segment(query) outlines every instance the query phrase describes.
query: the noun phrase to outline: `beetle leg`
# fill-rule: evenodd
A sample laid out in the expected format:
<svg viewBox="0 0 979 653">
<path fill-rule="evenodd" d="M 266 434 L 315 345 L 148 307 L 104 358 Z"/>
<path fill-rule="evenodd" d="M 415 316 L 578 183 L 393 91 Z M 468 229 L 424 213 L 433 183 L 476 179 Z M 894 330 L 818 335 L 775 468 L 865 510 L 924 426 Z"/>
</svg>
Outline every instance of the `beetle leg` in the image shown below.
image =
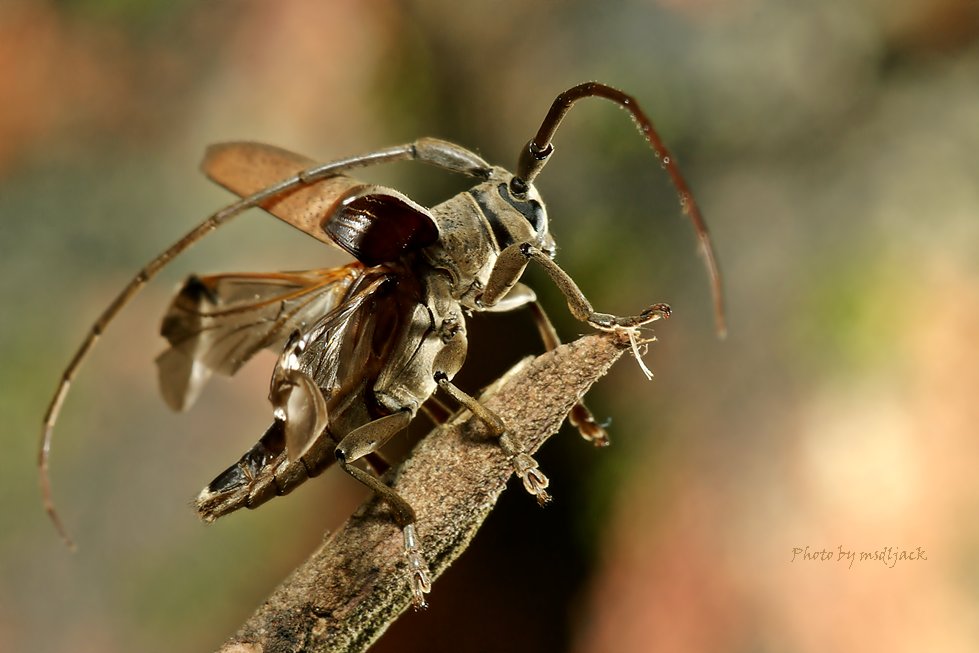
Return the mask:
<svg viewBox="0 0 979 653">
<path fill-rule="evenodd" d="M 523 483 L 526 490 L 535 497 L 540 505 L 545 505 L 551 501 L 551 497 L 546 490 L 550 481 L 540 470 L 537 461 L 527 453 L 519 450 L 506 430 L 505 425 L 499 416 L 482 405 L 479 401 L 456 386 L 443 374 L 436 374 L 436 380 L 440 387 L 457 402 L 470 411 L 487 426 L 492 436 L 497 438 L 502 449 L 512 460 L 515 472 Z"/>
<path fill-rule="evenodd" d="M 609 446 L 609 441 L 608 435 L 603 425 L 597 422 L 589 409 L 585 406 L 583 402 L 579 401 L 572 408 L 568 416 L 569 421 L 579 432 L 581 437 L 599 447 Z M 550 351 L 556 348 L 562 343 L 548 316 L 539 302 L 534 301 L 527 304 L 533 317 L 546 350 Z"/>
<path fill-rule="evenodd" d="M 391 507 L 396 523 L 402 528 L 405 554 L 408 560 L 411 587 L 415 609 L 427 607 L 424 595 L 431 590 L 431 582 L 428 567 L 419 547 L 415 526 L 416 516 L 412 507 L 395 491 L 382 482 L 377 476 L 351 464 L 356 461 L 372 454 L 396 434 L 408 426 L 413 416 L 412 411 L 406 409 L 367 423 L 353 430 L 342 439 L 335 449 L 336 458 L 343 470 L 368 487 Z"/>
<path fill-rule="evenodd" d="M 609 331 L 631 330 L 657 320 L 669 317 L 671 310 L 668 305 L 660 303 L 654 304 L 635 316 L 622 317 L 596 312 L 581 290 L 569 275 L 542 250 L 529 243 L 518 243 L 507 247 L 501 253 L 487 283 L 482 299 L 484 304 L 490 304 L 497 300 L 516 282 L 531 259 L 539 263 L 565 297 L 570 311 L 577 318 L 600 330 Z"/>
<path fill-rule="evenodd" d="M 496 305 L 514 286 L 523 274 L 530 258 L 522 253 L 521 244 L 514 244 L 503 249 L 498 256 L 482 294 L 477 299 L 478 305 L 482 308 L 487 309 Z"/>
</svg>

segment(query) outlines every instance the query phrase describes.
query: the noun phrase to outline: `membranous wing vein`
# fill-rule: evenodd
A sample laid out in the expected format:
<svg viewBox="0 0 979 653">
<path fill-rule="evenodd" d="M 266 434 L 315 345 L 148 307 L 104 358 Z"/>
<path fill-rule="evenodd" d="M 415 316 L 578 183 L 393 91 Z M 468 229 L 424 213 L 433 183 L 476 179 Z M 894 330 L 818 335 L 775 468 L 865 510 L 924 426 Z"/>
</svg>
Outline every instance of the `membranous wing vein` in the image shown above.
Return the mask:
<svg viewBox="0 0 979 653">
<path fill-rule="evenodd" d="M 294 330 L 286 334 L 287 340 L 273 372 L 270 392 L 274 421 L 263 437 L 233 465 L 220 475 L 200 493 L 196 502 L 199 513 L 207 522 L 242 507 L 254 508 L 274 496 L 285 494 L 335 461 L 334 447 L 350 430 L 380 416 L 372 396 L 373 386 L 391 348 L 398 347 L 412 313 L 405 308 L 418 304 L 417 287 L 386 267 L 369 268 L 348 265 L 351 279 L 338 291 L 337 303 L 303 331 Z"/>
<path fill-rule="evenodd" d="M 227 274 L 190 278 L 175 297 L 162 323 L 161 332 L 171 346 L 157 358 L 161 391 L 168 404 L 177 411 L 192 405 L 212 372 L 230 376 L 261 349 L 281 350 L 293 331 L 304 333 L 338 306 L 363 268 L 357 262 L 340 268 L 273 274 Z"/>
</svg>

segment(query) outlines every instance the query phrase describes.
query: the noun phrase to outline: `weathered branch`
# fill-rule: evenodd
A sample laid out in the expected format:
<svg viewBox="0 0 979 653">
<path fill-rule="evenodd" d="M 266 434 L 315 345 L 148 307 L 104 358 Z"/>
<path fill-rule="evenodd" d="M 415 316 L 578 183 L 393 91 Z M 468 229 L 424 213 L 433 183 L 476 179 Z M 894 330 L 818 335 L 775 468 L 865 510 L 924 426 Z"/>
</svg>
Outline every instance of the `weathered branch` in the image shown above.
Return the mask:
<svg viewBox="0 0 979 653">
<path fill-rule="evenodd" d="M 411 603 L 401 532 L 389 516 L 386 507 L 375 498 L 368 501 L 309 558 L 286 579 L 233 637 L 220 649 L 219 653 L 350 652 L 366 650 Z M 392 486 L 416 509 L 421 546 L 435 579 L 464 551 L 513 475 L 513 467 L 497 444 L 487 438 L 483 425 L 465 413 L 425 437 L 402 466 Z M 557 430 L 575 402 L 602 376 L 629 346 L 629 338 L 610 334 L 590 335 L 533 359 L 526 359 L 483 396 L 483 403 L 502 417 L 515 441 L 527 452 L 534 453 Z M 432 600 L 439 600 L 436 584 Z"/>
</svg>

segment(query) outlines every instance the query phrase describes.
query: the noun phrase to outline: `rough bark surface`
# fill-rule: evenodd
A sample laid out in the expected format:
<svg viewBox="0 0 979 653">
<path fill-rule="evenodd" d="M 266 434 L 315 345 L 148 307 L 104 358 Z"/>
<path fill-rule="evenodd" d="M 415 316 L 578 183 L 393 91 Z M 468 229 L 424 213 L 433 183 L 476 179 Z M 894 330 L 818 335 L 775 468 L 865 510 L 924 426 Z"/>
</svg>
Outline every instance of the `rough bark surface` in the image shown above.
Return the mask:
<svg viewBox="0 0 979 653">
<path fill-rule="evenodd" d="M 411 603 L 402 536 L 383 503 L 374 498 L 368 501 L 304 563 L 287 578 L 232 638 L 223 645 L 218 653 L 354 652 L 366 650 Z M 513 466 L 479 421 L 464 412 L 423 439 L 401 467 L 392 485 L 416 509 L 418 534 L 434 580 L 464 551 L 513 475 Z M 560 426 L 573 405 L 604 374 L 629 346 L 628 337 L 612 334 L 589 335 L 533 359 L 524 360 L 482 396 L 482 403 L 502 417 L 516 443 L 529 453 L 535 452 Z M 431 600 L 439 600 L 437 582 Z"/>
</svg>

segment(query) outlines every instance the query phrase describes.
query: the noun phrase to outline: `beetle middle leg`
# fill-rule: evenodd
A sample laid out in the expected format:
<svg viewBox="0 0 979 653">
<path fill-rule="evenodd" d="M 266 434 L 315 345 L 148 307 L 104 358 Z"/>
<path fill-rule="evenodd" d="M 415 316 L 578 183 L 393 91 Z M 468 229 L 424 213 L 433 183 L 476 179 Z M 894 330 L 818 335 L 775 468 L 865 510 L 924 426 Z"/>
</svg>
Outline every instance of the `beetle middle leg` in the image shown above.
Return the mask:
<svg viewBox="0 0 979 653">
<path fill-rule="evenodd" d="M 367 423 L 353 430 L 341 439 L 335 450 L 337 461 L 344 471 L 369 488 L 391 507 L 396 522 L 403 532 L 405 554 L 408 561 L 413 603 L 416 608 L 426 607 L 425 594 L 431 591 L 431 581 L 428 566 L 420 550 L 415 525 L 416 517 L 414 509 L 401 496 L 372 473 L 351 464 L 374 453 L 396 434 L 407 427 L 413 416 L 412 411 L 406 409 Z"/>
<path fill-rule="evenodd" d="M 549 479 L 540 471 L 538 463 L 532 456 L 520 450 L 507 431 L 504 423 L 498 415 L 484 406 L 475 398 L 463 391 L 455 385 L 443 374 L 437 374 L 436 377 L 439 387 L 486 425 L 492 436 L 497 438 L 502 449 L 512 460 L 514 471 L 521 480 L 526 490 L 535 497 L 540 505 L 545 505 L 552 500 L 546 489 L 549 485 Z"/>
</svg>

